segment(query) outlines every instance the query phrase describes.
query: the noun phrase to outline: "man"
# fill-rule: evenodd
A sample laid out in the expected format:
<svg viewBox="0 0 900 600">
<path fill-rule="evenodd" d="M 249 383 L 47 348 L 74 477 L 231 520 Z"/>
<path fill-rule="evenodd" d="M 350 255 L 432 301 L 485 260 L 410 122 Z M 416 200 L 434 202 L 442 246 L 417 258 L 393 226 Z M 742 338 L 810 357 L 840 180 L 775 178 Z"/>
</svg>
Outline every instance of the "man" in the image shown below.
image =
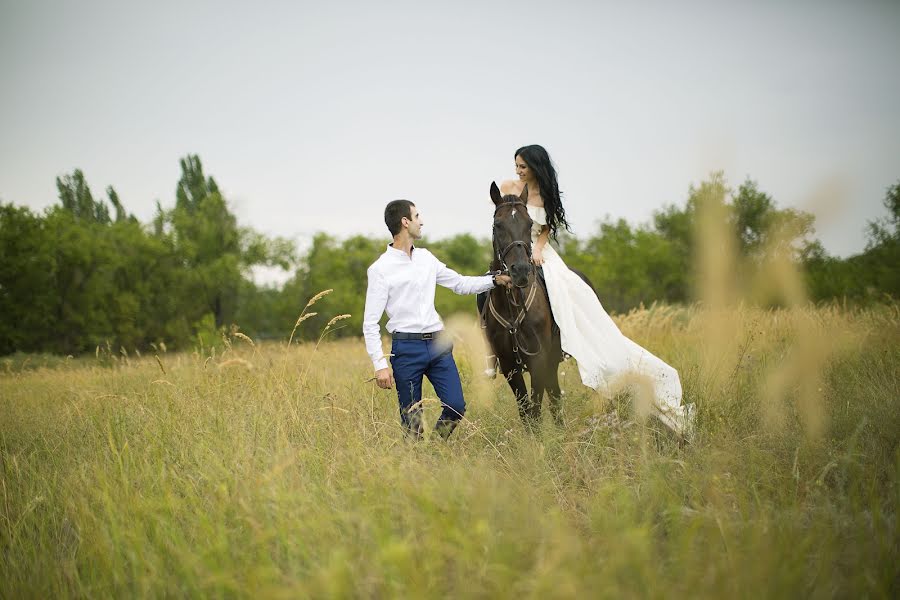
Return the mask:
<svg viewBox="0 0 900 600">
<path fill-rule="evenodd" d="M 394 240 L 368 270 L 368 283 L 363 329 L 367 351 L 373 361 L 377 385 L 388 390 L 396 383 L 399 402 L 401 421 L 411 435 L 420 438 L 422 431 L 420 402 L 423 376 L 427 376 L 441 400 L 443 409 L 435 430 L 445 439 L 450 435 L 465 412 L 465 404 L 457 368 L 452 356 L 452 343 L 442 337 L 443 324 L 434 306 L 435 285 L 439 284 L 459 294 L 477 294 L 498 285 L 511 286 L 511 279 L 505 275 L 469 277 L 461 276 L 434 257 L 427 249 L 414 247 L 414 241 L 421 238 L 422 221 L 415 205 L 407 200 L 394 200 L 385 207 L 385 222 Z M 391 363 L 393 375 L 381 345 L 379 321 L 385 310 L 389 318 L 386 328 L 392 335 Z"/>
</svg>

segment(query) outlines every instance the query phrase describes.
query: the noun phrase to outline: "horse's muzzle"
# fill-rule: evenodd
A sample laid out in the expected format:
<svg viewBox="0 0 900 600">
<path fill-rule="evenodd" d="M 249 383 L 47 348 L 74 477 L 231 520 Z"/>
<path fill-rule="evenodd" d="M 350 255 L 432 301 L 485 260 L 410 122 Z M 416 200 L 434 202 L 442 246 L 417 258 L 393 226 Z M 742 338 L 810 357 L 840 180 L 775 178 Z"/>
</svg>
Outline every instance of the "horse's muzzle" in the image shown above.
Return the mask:
<svg viewBox="0 0 900 600">
<path fill-rule="evenodd" d="M 516 287 L 523 288 L 527 286 L 529 277 L 531 270 L 530 265 L 522 264 L 520 263 L 509 266 L 509 273 L 513 283 Z"/>
</svg>

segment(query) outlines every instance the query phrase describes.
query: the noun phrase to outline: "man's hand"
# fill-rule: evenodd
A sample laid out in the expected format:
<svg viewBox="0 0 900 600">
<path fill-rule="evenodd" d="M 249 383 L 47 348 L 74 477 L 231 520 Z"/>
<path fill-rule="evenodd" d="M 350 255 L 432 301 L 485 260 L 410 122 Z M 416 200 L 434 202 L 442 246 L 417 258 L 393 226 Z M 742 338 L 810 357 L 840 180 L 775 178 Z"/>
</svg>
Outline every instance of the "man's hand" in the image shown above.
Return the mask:
<svg viewBox="0 0 900 600">
<path fill-rule="evenodd" d="M 512 280 L 510 276 L 500 274 L 502 275 L 496 275 L 495 281 L 498 286 L 504 286 L 508 288 L 512 288 L 513 284 L 512 285 Z"/>
<path fill-rule="evenodd" d="M 392 374 L 389 368 L 385 368 L 378 370 L 375 374 L 376 382 L 378 386 L 383 389 L 391 389 L 394 384 L 394 379 Z"/>
</svg>

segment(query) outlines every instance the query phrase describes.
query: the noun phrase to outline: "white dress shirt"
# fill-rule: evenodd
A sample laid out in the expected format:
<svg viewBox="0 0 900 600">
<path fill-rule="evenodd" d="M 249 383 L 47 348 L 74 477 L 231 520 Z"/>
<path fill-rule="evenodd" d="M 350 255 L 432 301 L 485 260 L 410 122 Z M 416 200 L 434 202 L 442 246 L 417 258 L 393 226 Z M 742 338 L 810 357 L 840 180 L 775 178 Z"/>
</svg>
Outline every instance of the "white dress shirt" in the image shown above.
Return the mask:
<svg viewBox="0 0 900 600">
<path fill-rule="evenodd" d="M 443 323 L 434 306 L 435 285 L 439 284 L 461 295 L 481 293 L 493 287 L 492 276 L 463 276 L 449 268 L 424 248 L 413 248 L 411 256 L 400 250 L 388 245 L 387 250 L 367 269 L 368 281 L 363 326 L 366 348 L 376 371 L 389 366 L 381 345 L 379 321 L 383 313 L 387 312 L 389 319 L 386 325 L 387 332 L 425 333 L 443 330 Z"/>
</svg>

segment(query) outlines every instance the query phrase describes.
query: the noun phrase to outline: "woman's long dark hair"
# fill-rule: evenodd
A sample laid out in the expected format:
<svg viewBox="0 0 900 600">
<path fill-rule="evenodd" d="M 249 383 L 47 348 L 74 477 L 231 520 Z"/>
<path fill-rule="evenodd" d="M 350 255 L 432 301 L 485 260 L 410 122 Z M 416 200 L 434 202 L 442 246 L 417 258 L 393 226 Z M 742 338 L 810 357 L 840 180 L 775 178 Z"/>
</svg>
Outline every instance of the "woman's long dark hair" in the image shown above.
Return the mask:
<svg viewBox="0 0 900 600">
<path fill-rule="evenodd" d="M 561 201 L 561 193 L 558 186 L 557 173 L 546 150 L 541 145 L 528 145 L 520 148 L 515 152 L 514 157 L 521 157 L 532 172 L 539 185 L 547 217 L 547 223 L 552 239 L 557 240 L 557 231 L 561 227 L 568 231 L 570 230 Z"/>
</svg>

